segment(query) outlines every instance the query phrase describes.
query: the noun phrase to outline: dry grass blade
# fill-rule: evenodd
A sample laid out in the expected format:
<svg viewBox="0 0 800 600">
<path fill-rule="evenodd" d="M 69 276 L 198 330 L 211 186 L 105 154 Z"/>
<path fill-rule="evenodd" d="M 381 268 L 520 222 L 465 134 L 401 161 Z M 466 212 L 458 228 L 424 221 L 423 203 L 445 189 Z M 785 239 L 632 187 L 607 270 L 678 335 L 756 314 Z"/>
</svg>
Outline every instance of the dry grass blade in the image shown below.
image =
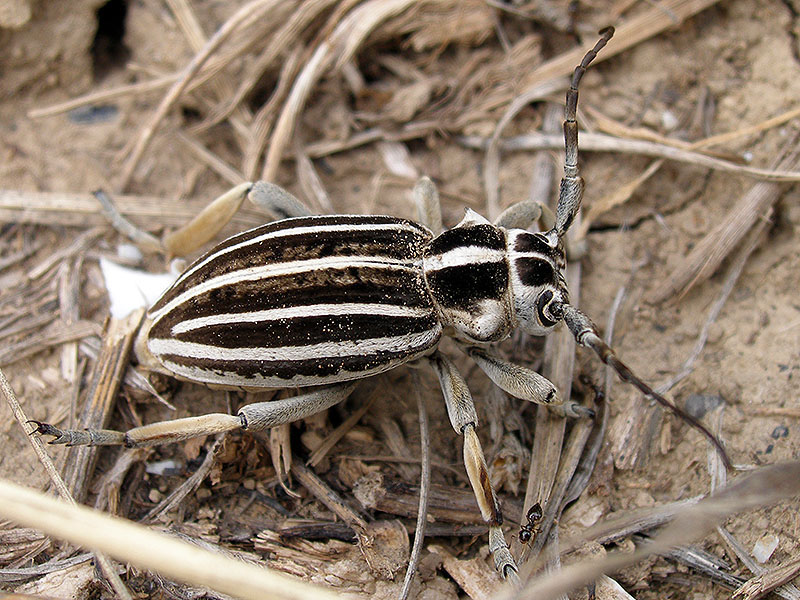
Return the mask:
<svg viewBox="0 0 800 600">
<path fill-rule="evenodd" d="M 63 260 L 82 253 L 87 249 L 100 237 L 103 232 L 100 228 L 96 228 L 84 232 L 77 236 L 75 240 L 68 246 L 60 249 L 50 254 L 40 263 L 28 271 L 28 278 L 32 280 L 40 277 L 44 275 Z"/>
<path fill-rule="evenodd" d="M 628 20 L 615 24 L 616 34 L 595 62 L 601 62 L 667 30 L 675 28 L 682 22 L 694 15 L 716 4 L 718 0 L 665 0 Z M 534 86 L 545 80 L 570 74 L 581 59 L 587 48 L 575 48 L 556 57 L 537 67 L 528 77 L 529 85 Z"/>
<path fill-rule="evenodd" d="M 0 583 L 14 583 L 28 580 L 35 577 L 39 577 L 47 574 L 65 570 L 82 563 L 92 560 L 94 556 L 90 553 L 83 553 L 73 557 L 61 560 L 56 559 L 30 567 L 11 567 L 0 569 Z"/>
<path fill-rule="evenodd" d="M 796 556 L 786 563 L 773 568 L 748 580 L 737 589 L 734 592 L 731 597 L 735 599 L 740 598 L 743 600 L 756 600 L 771 592 L 780 586 L 788 583 L 800 575 L 800 557 Z"/>
<path fill-rule="evenodd" d="M 160 90 L 172 84 L 179 79 L 180 74 L 171 74 L 153 80 L 120 86 L 110 89 L 91 93 L 63 102 L 39 109 L 33 109 L 27 113 L 28 118 L 34 119 L 58 115 L 87 105 L 98 104 L 129 95 L 136 95 Z"/>
<path fill-rule="evenodd" d="M 615 187 L 613 191 L 591 204 L 585 212 L 582 221 L 577 229 L 577 239 L 581 239 L 585 237 L 594 221 L 600 216 L 611 209 L 628 201 L 644 182 L 657 172 L 663 163 L 663 160 L 657 160 L 652 163 L 638 176 L 631 181 Z"/>
<path fill-rule="evenodd" d="M 26 433 L 29 441 L 36 455 L 48 474 L 53 485 L 56 489 L 65 506 L 75 507 L 76 503 L 67 486 L 44 448 L 42 440 L 37 436 L 32 436 L 32 432 L 28 430 L 30 423 L 17 399 L 15 394 L 3 372 L 0 369 L 0 387 L 12 412 L 20 425 Z M 119 597 L 123 600 L 131 600 L 131 596 L 118 574 L 116 569 L 105 555 L 98 551 L 95 555 L 101 570 Z M 40 529 L 34 524 L 30 524 L 31 528 Z"/>
<path fill-rule="evenodd" d="M 216 438 L 207 451 L 206 456 L 198 469 L 179 486 L 148 512 L 140 521 L 146 523 L 156 519 L 161 515 L 176 509 L 185 498 L 190 494 L 194 492 L 207 476 L 216 463 L 218 449 L 226 434 L 218 434 Z"/>
<path fill-rule="evenodd" d="M 130 155 L 123 168 L 118 186 L 118 191 L 123 191 L 128 185 L 141 157 L 148 145 L 157 127 L 177 100 L 185 90 L 191 79 L 195 76 L 210 57 L 224 42 L 244 24 L 250 21 L 257 20 L 267 13 L 276 1 L 273 0 L 256 0 L 240 8 L 208 41 L 200 52 L 196 54 L 190 63 L 184 70 L 181 78 L 172 85 L 149 122 L 145 125 L 135 143 Z"/>
<path fill-rule="evenodd" d="M 292 11 L 287 21 L 270 38 L 268 45 L 248 68 L 235 92 L 224 99 L 222 103 L 212 111 L 204 123 L 200 125 L 200 129 L 206 129 L 222 121 L 250 94 L 264 73 L 281 55 L 286 49 L 291 47 L 293 41 L 300 37 L 303 31 L 335 3 L 335 0 L 311 0 L 303 3 Z"/>
<path fill-rule="evenodd" d="M 739 478 L 732 484 L 684 511 L 649 544 L 631 554 L 613 553 L 603 560 L 576 564 L 565 568 L 559 573 L 533 580 L 519 593 L 509 591 L 502 597 L 544 600 L 558 597 L 577 587 L 593 581 L 604 573 L 613 572 L 635 563 L 652 554 L 666 552 L 671 548 L 687 544 L 707 534 L 725 517 L 746 510 L 768 506 L 777 502 L 800 494 L 800 462 L 791 462 L 762 468 Z"/>
<path fill-rule="evenodd" d="M 79 255 L 71 261 L 64 261 L 60 269 L 58 294 L 59 298 L 59 309 L 61 321 L 67 325 L 80 320 L 80 294 L 81 270 L 83 263 L 84 255 Z M 62 347 L 61 354 L 61 370 L 63 378 L 76 386 L 77 380 L 76 375 L 78 371 L 78 342 L 69 342 Z"/>
<path fill-rule="evenodd" d="M 736 538 L 720 525 L 717 529 L 718 534 L 722 537 L 732 555 L 737 557 L 748 570 L 756 576 L 765 574 L 768 570 L 755 560 Z M 786 600 L 800 600 L 800 591 L 794 584 L 788 583 L 774 589 L 775 595 Z M 738 585 L 742 585 L 746 582 L 744 580 Z"/>
<path fill-rule="evenodd" d="M 442 560 L 442 566 L 469 598 L 473 600 L 494 600 L 498 594 L 498 590 L 502 588 L 502 582 L 497 574 L 489 571 L 483 558 L 477 557 L 470 559 L 459 559 L 443 546 L 435 544 L 429 547 L 430 551 L 440 556 Z"/>
<path fill-rule="evenodd" d="M 736 204 L 724 219 L 695 246 L 689 254 L 665 281 L 648 295 L 647 300 L 652 303 L 661 303 L 678 294 L 684 294 L 694 285 L 710 277 L 730 253 L 740 246 L 743 239 L 754 225 L 761 220 L 768 220 L 774 204 L 779 197 L 782 188 L 775 183 L 759 182 L 752 187 Z M 777 165 L 778 169 L 797 168 L 799 151 L 797 147 L 798 135 L 794 135 L 784 147 Z"/>
<path fill-rule="evenodd" d="M 526 79 L 526 89 L 510 105 L 498 123 L 490 140 L 485 161 L 487 202 L 491 219 L 493 212 L 499 212 L 499 207 L 495 174 L 498 168 L 499 158 L 497 147 L 499 138 L 506 126 L 523 107 L 541 96 L 543 90 L 550 88 L 549 93 L 560 87 L 564 87 L 564 83 L 552 81 L 570 74 L 593 44 L 589 44 L 563 53 L 537 67 Z M 615 37 L 610 40 L 607 46 L 594 62 L 599 63 L 666 30 L 676 27 L 680 22 L 713 5 L 718 0 L 668 0 L 626 21 L 615 25 L 616 30 Z"/>
<path fill-rule="evenodd" d="M 262 172 L 261 178 L 267 181 L 275 180 L 280 162 L 291 140 L 297 119 L 315 85 L 324 71 L 334 62 L 338 68 L 350 59 L 372 30 L 382 22 L 404 11 L 414 4 L 411 0 L 372 0 L 356 7 L 341 21 L 329 38 L 321 42 L 308 62 L 296 79 L 289 96 L 274 128 L 269 145 L 269 149 Z"/>
<path fill-rule="evenodd" d="M 404 517 L 416 517 L 419 503 L 419 485 L 377 472 L 363 476 L 356 481 L 353 491 L 354 498 L 366 509 Z M 428 515 L 436 523 L 455 523 L 462 527 L 468 524 L 480 523 L 482 520 L 477 503 L 471 490 L 463 488 L 439 484 L 431 484 L 428 505 Z M 500 500 L 505 510 L 512 514 L 518 514 L 523 506 L 515 497 L 500 495 Z M 363 457 L 365 461 L 374 457 Z"/>
<path fill-rule="evenodd" d="M 303 464 L 301 459 L 293 456 L 291 471 L 298 481 L 302 485 L 335 514 L 354 530 L 361 544 L 366 542 L 368 525 L 366 521 L 357 513 L 333 490 L 321 479 Z"/>
<path fill-rule="evenodd" d="M 242 161 L 244 173 L 247 179 L 256 179 L 259 175 L 259 166 L 264 149 L 267 145 L 278 108 L 288 96 L 292 89 L 293 82 L 306 58 L 306 49 L 299 45 L 284 59 L 278 78 L 278 82 L 268 101 L 261 106 L 254 118 L 252 126 L 251 142 L 246 149 Z"/>
<path fill-rule="evenodd" d="M 307 465 L 312 468 L 316 467 L 327 455 L 330 450 L 359 422 L 373 404 L 376 398 L 376 394 L 371 394 L 366 402 L 343 422 L 323 440 L 318 447 L 317 446 L 306 461 Z"/>
<path fill-rule="evenodd" d="M 712 581 L 726 587 L 736 588 L 743 582 L 742 578 L 732 573 L 730 565 L 714 555 L 692 546 L 676 548 L 665 554 L 665 558 L 672 560 L 688 567 L 693 571 L 706 577 Z"/>
<path fill-rule="evenodd" d="M 220 157 L 210 151 L 192 136 L 184 132 L 178 131 L 177 137 L 198 159 L 201 163 L 205 164 L 231 185 L 237 185 L 247 180 L 243 174 L 223 161 Z"/>
<path fill-rule="evenodd" d="M 419 504 L 413 544 L 409 561 L 404 578 L 403 586 L 399 595 L 399 600 L 407 600 L 414 577 L 416 573 L 423 545 L 427 520 L 427 511 L 430 482 L 430 447 L 429 428 L 427 410 L 421 391 L 421 382 L 418 374 L 415 370 L 412 378 L 417 402 L 418 416 L 420 432 L 420 443 L 421 465 Z"/>
<path fill-rule="evenodd" d="M 703 154 L 649 141 L 630 139 L 623 139 L 599 133 L 580 132 L 580 151 L 615 152 L 660 158 L 773 182 L 793 182 L 800 181 L 800 172 L 777 169 L 768 169 L 736 164 L 732 162 Z M 563 137 L 555 134 L 532 133 L 501 140 L 499 146 L 502 151 L 526 151 L 546 149 L 563 149 L 564 145 Z M 486 139 L 473 136 L 459 136 L 460 142 L 470 148 L 484 149 L 488 143 Z"/>
<path fill-rule="evenodd" d="M 559 460 L 558 469 L 544 512 L 539 533 L 534 541 L 533 555 L 544 548 L 546 544 L 558 542 L 550 535 L 544 535 L 543 532 L 548 532 L 557 538 L 557 522 L 566 504 L 566 495 L 578 465 L 587 442 L 594 428 L 594 422 L 589 419 L 580 419 L 573 427 L 564 445 L 564 449 Z M 557 556 L 557 546 L 553 548 L 555 559 Z"/>
<path fill-rule="evenodd" d="M 59 316 L 54 314 L 34 314 L 25 318 L 21 315 L 14 315 L 14 321 L 9 320 L 0 327 L 0 341 L 38 329 L 54 321 Z M 68 328 L 74 325 L 75 321 L 67 322 L 65 319 L 60 326 Z"/>
<path fill-rule="evenodd" d="M 800 108 L 795 108 L 781 114 L 751 126 L 699 140 L 689 146 L 693 149 L 707 148 L 708 147 L 730 142 L 740 137 L 754 135 L 781 125 L 800 116 Z"/>
<path fill-rule="evenodd" d="M 582 535 L 582 540 L 595 541 L 601 544 L 610 544 L 631 536 L 637 533 L 646 532 L 670 522 L 679 514 L 700 501 L 703 497 L 696 497 L 669 503 L 658 506 L 631 510 L 621 510 L 610 514 L 601 522 L 585 530 Z"/>
<path fill-rule="evenodd" d="M 37 333 L 20 342 L 5 347 L 0 353 L 0 365 L 9 365 L 28 358 L 51 347 L 67 342 L 75 341 L 90 336 L 100 334 L 101 328 L 96 322 L 82 320 L 66 325 L 57 323 L 45 330 Z"/>
<path fill-rule="evenodd" d="M 323 182 L 318 173 L 314 164 L 305 152 L 299 141 L 295 145 L 295 157 L 297 177 L 303 193 L 303 197 L 309 200 L 312 206 L 318 214 L 333 214 L 335 210 Z"/>
<path fill-rule="evenodd" d="M 335 600 L 338 595 L 291 577 L 207 551 L 162 533 L 157 533 L 137 524 L 107 515 L 82 506 L 72 506 L 48 497 L 41 493 L 4 481 L 0 481 L 0 516 L 80 546 L 102 551 L 117 559 L 192 585 L 204 585 L 218 592 L 238 598 L 256 600 L 273 599 L 300 600 L 313 597 L 322 600 Z"/>
<path fill-rule="evenodd" d="M 107 219 L 99 212 L 98 200 L 88 193 L 37 192 L 8 190 L 0 190 L 0 221 L 52 226 L 54 222 L 66 227 L 85 227 L 107 226 Z M 207 198 L 174 200 L 167 201 L 163 198 L 128 195 L 115 195 L 114 202 L 120 213 L 128 218 L 134 218 L 143 227 L 152 231 L 164 227 L 175 227 L 183 225 L 197 215 L 209 203 Z M 251 209 L 243 208 L 232 217 L 231 225 L 241 230 L 264 223 L 262 215 Z"/>
<path fill-rule="evenodd" d="M 128 366 L 131 348 L 141 320 L 145 312 L 141 308 L 124 319 L 111 319 L 103 337 L 103 345 L 93 374 L 91 387 L 87 392 L 87 399 L 79 420 L 80 427 L 102 429 L 107 427 L 122 379 L 124 373 Z M 87 494 L 89 479 L 93 473 L 98 451 L 97 447 L 82 447 L 74 448 L 64 470 L 64 478 L 71 492 L 79 502 L 83 502 Z"/>
</svg>

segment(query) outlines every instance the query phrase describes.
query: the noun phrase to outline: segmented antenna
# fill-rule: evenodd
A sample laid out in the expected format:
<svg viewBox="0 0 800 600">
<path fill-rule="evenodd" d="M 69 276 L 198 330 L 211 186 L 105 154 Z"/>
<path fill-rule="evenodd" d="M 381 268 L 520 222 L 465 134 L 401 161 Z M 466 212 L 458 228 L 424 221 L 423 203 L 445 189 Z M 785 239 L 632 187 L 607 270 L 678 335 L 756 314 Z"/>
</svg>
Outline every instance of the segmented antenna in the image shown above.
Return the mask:
<svg viewBox="0 0 800 600">
<path fill-rule="evenodd" d="M 578 87 L 583 76 L 590 64 L 613 36 L 615 31 L 613 27 L 608 27 L 600 31 L 601 38 L 597 42 L 593 48 L 586 53 L 581 62 L 574 70 L 569 90 L 566 94 L 565 119 L 563 125 L 565 144 L 565 154 L 564 175 L 561 181 L 558 205 L 554 230 L 560 239 L 570 226 L 580 207 L 584 184 L 582 179 L 579 175 L 578 162 L 578 128 L 576 120 L 577 116 Z"/>
<path fill-rule="evenodd" d="M 565 157 L 564 176 L 561 180 L 555 226 L 547 235 L 562 238 L 568 230 L 580 208 L 584 184 L 579 174 L 578 161 L 578 128 L 576 123 L 579 84 L 589 65 L 614 34 L 613 26 L 600 31 L 600 38 L 592 49 L 587 52 L 579 65 L 575 68 L 569 89 L 566 94 L 565 120 L 563 124 L 565 143 Z M 637 387 L 641 392 L 666 408 L 700 432 L 714 445 L 727 469 L 732 469 L 732 464 L 722 444 L 700 421 L 659 394 L 637 376 L 618 358 L 613 350 L 601 338 L 597 329 L 588 316 L 567 303 L 558 303 L 552 302 L 550 311 L 556 318 L 564 320 L 574 336 L 578 344 L 592 349 L 605 364 L 613 368 L 621 379 Z"/>
<path fill-rule="evenodd" d="M 605 364 L 613 368 L 622 380 L 635 386 L 644 394 L 657 402 L 694 428 L 707 438 L 716 448 L 726 468 L 732 470 L 733 466 L 720 440 L 704 425 L 697 419 L 659 394 L 632 372 L 630 368 L 621 361 L 613 350 L 600 337 L 597 329 L 589 317 L 576 308 L 568 304 L 561 304 L 562 317 L 579 345 L 591 348 Z"/>
</svg>

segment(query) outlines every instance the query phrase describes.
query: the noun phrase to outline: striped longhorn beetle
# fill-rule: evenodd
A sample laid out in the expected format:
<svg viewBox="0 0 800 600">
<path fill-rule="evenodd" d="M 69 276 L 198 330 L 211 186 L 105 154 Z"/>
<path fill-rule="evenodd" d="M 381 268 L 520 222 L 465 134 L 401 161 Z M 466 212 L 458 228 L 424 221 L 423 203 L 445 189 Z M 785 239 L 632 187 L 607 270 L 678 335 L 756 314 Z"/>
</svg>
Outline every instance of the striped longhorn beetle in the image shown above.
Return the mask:
<svg viewBox="0 0 800 600">
<path fill-rule="evenodd" d="M 614 33 L 609 27 L 575 69 L 566 96 L 564 129 L 566 158 L 555 216 L 537 203 L 535 212 L 509 209 L 493 223 L 470 210 L 456 227 L 440 232 L 408 220 L 385 216 L 311 216 L 291 194 L 270 183 L 243 184 L 231 192 L 244 194 L 257 203 L 295 215 L 228 238 L 189 266 L 149 311 L 135 350 L 142 366 L 195 382 L 242 389 L 307 388 L 293 398 L 245 404 L 236 415 L 212 414 L 145 425 L 125 432 L 106 430 L 66 431 L 37 421 L 38 433 L 56 436 L 51 443 L 138 446 L 158 444 L 238 429 L 261 431 L 315 414 L 346 399 L 359 380 L 413 361 L 427 361 L 438 375 L 452 427 L 463 437 L 464 465 L 489 532 L 489 546 L 499 573 L 515 579 L 517 568 L 501 530 L 502 516 L 476 430 L 478 419 L 469 390 L 451 360 L 436 350 L 443 334 L 453 336 L 495 384 L 515 397 L 553 407 L 568 416 L 586 415 L 576 403 L 564 403 L 553 384 L 532 370 L 505 361 L 491 350 L 491 344 L 507 338 L 516 327 L 531 335 L 545 335 L 563 320 L 580 346 L 589 347 L 622 378 L 694 426 L 714 444 L 729 465 L 721 444 L 700 422 L 666 400 L 627 368 L 603 341 L 591 320 L 571 303 L 563 274 L 566 264 L 564 236 L 580 207 L 584 183 L 578 169 L 578 132 L 576 120 L 579 81 L 592 61 Z M 440 214 L 436 190 L 431 181 L 423 178 L 414 189 L 422 215 Z M 548 231 L 533 233 L 524 229 L 549 212 L 552 225 Z"/>
</svg>

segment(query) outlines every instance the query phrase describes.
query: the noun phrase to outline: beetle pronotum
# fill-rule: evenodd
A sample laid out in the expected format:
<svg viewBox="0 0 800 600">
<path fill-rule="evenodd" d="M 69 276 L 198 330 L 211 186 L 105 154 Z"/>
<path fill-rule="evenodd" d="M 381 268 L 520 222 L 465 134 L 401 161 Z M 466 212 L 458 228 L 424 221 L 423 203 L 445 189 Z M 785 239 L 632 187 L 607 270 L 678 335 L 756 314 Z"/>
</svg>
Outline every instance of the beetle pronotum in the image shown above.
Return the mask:
<svg viewBox="0 0 800 600">
<path fill-rule="evenodd" d="M 578 135 L 576 117 L 579 83 L 585 70 L 614 33 L 609 27 L 576 68 L 566 98 L 564 129 L 566 159 L 553 226 L 547 231 L 534 234 L 525 230 L 544 213 L 544 206 L 532 211 L 506 211 L 494 224 L 470 210 L 456 227 L 439 233 L 414 222 L 386 216 L 298 216 L 268 224 L 227 239 L 192 264 L 151 308 L 137 344 L 137 355 L 143 366 L 197 382 L 246 389 L 307 387 L 295 398 L 246 404 L 236 415 L 213 414 L 147 425 L 124 432 L 105 430 L 69 431 L 38 422 L 38 432 L 55 436 L 53 443 L 138 446 L 163 443 L 234 429 L 263 430 L 304 418 L 345 400 L 358 380 L 415 360 L 429 362 L 439 377 L 452 427 L 464 438 L 464 463 L 483 517 L 489 528 L 489 547 L 500 574 L 515 576 L 516 566 L 501 531 L 502 517 L 476 431 L 478 418 L 467 386 L 451 360 L 436 350 L 442 335 L 452 335 L 495 384 L 517 398 L 561 408 L 565 414 L 580 416 L 577 404 L 564 405 L 554 385 L 536 372 L 501 360 L 490 345 L 507 338 L 516 327 L 532 335 L 545 335 L 563 320 L 580 345 L 589 347 L 624 379 L 692 424 L 713 442 L 729 465 L 720 443 L 703 425 L 667 401 L 634 375 L 602 340 L 590 319 L 571 304 L 563 272 L 566 264 L 563 238 L 580 207 L 583 185 L 578 168 Z M 303 206 L 278 186 L 261 182 L 240 186 L 236 191 L 268 205 Z M 423 179 L 414 190 L 427 216 L 438 212 L 438 196 L 430 180 Z"/>
</svg>

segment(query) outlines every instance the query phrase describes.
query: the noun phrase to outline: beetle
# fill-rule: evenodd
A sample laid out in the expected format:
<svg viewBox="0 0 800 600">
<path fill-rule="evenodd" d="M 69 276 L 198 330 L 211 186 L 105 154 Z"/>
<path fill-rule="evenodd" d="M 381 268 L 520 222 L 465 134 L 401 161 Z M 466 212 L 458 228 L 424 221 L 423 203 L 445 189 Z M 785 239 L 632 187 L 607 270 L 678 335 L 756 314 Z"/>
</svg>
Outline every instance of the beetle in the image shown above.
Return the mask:
<svg viewBox="0 0 800 600">
<path fill-rule="evenodd" d="M 578 169 L 578 132 L 576 118 L 579 82 L 591 62 L 614 34 L 609 27 L 575 69 L 566 98 L 564 129 L 566 158 L 556 213 L 549 230 L 535 233 L 525 229 L 547 211 L 537 206 L 534 218 L 524 211 L 506 211 L 494 224 L 470 209 L 459 225 L 441 232 L 408 220 L 385 216 L 302 216 L 301 204 L 284 190 L 266 182 L 240 185 L 239 191 L 264 204 L 294 207 L 295 216 L 258 227 L 227 239 L 192 263 L 149 311 L 136 346 L 137 357 L 144 367 L 208 385 L 244 389 L 301 388 L 300 396 L 248 404 L 235 415 L 212 414 L 146 425 L 124 432 L 105 430 L 71 431 L 36 422 L 39 433 L 56 436 L 51 443 L 142 446 L 239 429 L 261 431 L 315 414 L 346 399 L 357 381 L 414 361 L 428 362 L 438 375 L 452 427 L 463 437 L 464 464 L 489 534 L 489 548 L 501 575 L 515 578 L 517 569 L 501 530 L 503 520 L 476 431 L 478 416 L 466 383 L 451 361 L 436 348 L 444 335 L 453 337 L 495 384 L 515 397 L 561 409 L 565 415 L 584 415 L 577 403 L 564 403 L 553 384 L 536 372 L 501 359 L 490 347 L 518 329 L 532 335 L 547 335 L 563 320 L 578 343 L 591 349 L 623 379 L 680 416 L 708 437 L 730 465 L 719 441 L 698 421 L 667 401 L 629 370 L 603 341 L 591 319 L 571 304 L 564 274 L 566 263 L 564 236 L 580 207 L 584 183 Z M 438 212 L 438 195 L 431 181 L 423 178 L 414 190 L 425 215 Z"/>
</svg>

